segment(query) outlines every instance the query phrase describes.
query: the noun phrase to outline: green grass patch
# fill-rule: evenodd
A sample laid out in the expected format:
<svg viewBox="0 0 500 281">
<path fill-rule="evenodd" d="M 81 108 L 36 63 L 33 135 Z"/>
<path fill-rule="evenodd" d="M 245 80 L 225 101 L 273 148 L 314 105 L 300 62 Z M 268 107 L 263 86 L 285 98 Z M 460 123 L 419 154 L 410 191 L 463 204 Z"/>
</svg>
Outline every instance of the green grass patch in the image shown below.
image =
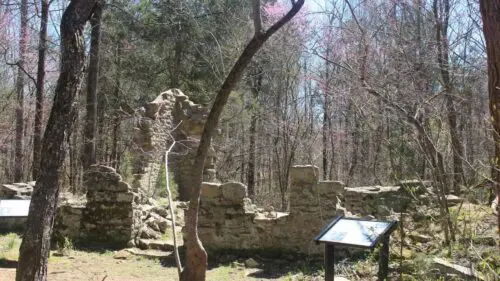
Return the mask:
<svg viewBox="0 0 500 281">
<path fill-rule="evenodd" d="M 21 243 L 21 239 L 18 234 L 13 233 L 9 233 L 4 235 L 0 235 L 0 259 L 13 260 L 17 260 L 18 258 L 19 252 L 19 248 Z"/>
</svg>

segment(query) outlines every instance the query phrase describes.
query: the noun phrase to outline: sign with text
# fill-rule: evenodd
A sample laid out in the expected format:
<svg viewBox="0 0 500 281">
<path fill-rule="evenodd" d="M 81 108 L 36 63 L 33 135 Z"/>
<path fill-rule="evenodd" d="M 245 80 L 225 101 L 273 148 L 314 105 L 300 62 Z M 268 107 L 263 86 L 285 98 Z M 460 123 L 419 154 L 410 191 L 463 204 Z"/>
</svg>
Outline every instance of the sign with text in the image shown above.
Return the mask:
<svg viewBox="0 0 500 281">
<path fill-rule="evenodd" d="M 0 217 L 27 217 L 29 212 L 30 200 L 0 200 Z"/>
<path fill-rule="evenodd" d="M 390 235 L 395 229 L 397 225 L 397 221 L 379 221 L 367 220 L 356 218 L 349 218 L 341 216 L 336 218 L 323 228 L 315 239 L 316 243 L 325 242 L 324 269 L 325 267 L 325 281 L 335 281 L 335 271 L 334 267 L 335 261 L 334 257 L 335 247 L 355 247 L 373 250 L 377 243 L 381 242 L 381 246 L 379 254 L 379 264 L 378 281 L 387 280 L 389 259 L 389 243 Z"/>
<path fill-rule="evenodd" d="M 326 226 L 316 238 L 316 242 L 321 242 L 337 244 L 349 246 L 370 248 L 374 247 L 383 235 L 384 235 L 395 226 L 396 222 L 374 221 L 365 220 L 354 218 L 339 217 Z"/>
</svg>

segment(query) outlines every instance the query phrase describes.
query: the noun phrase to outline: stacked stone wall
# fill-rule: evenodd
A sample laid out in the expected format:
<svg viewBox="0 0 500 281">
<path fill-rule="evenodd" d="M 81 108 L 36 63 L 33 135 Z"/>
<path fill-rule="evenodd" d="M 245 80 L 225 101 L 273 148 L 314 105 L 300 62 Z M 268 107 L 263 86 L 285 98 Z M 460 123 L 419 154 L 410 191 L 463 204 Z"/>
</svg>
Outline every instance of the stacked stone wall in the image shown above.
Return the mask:
<svg viewBox="0 0 500 281">
<path fill-rule="evenodd" d="M 204 183 L 202 189 L 201 204 L 199 218 L 199 236 L 207 249 L 276 249 L 287 251 L 305 253 L 321 253 L 320 247 L 316 245 L 313 239 L 318 233 L 323 225 L 333 218 L 336 214 L 337 193 L 342 191 L 343 183 L 334 181 L 322 182 L 318 181 L 319 172 L 317 167 L 311 166 L 297 166 L 292 168 L 291 175 L 290 202 L 290 213 L 277 212 L 270 208 L 257 208 L 247 196 L 246 186 L 240 183 Z"/>
<path fill-rule="evenodd" d="M 290 173 L 291 186 L 290 187 L 290 209 L 289 222 L 286 230 L 289 235 L 289 241 L 298 252 L 307 253 L 316 253 L 322 250 L 313 242 L 314 238 L 325 224 L 333 219 L 337 214 L 336 206 L 338 202 L 336 199 L 342 195 L 344 184 L 338 181 L 319 181 L 319 169 L 314 166 L 306 165 L 308 166 L 294 166 Z"/>
<path fill-rule="evenodd" d="M 161 94 L 154 100 L 138 111 L 139 112 L 133 139 L 134 143 L 132 151 L 132 165 L 134 178 L 132 184 L 133 190 L 139 194 L 141 202 L 145 202 L 153 195 L 165 152 L 174 139 L 182 144 L 174 149 L 178 153 L 170 159 L 169 169 L 174 172 L 174 178 L 178 186 L 181 199 L 188 200 L 191 186 L 191 170 L 198 142 L 202 132 L 205 120 L 209 111 L 201 105 L 194 103 L 178 89 L 172 89 Z M 206 180 L 215 181 L 215 173 L 213 169 L 215 158 L 213 149 L 211 149 L 207 158 L 205 170 Z"/>
<path fill-rule="evenodd" d="M 111 167 L 96 165 L 84 174 L 84 182 L 88 190 L 85 199 L 67 199 L 63 197 L 57 212 L 54 228 L 53 237 L 55 241 L 62 241 L 67 238 L 77 243 L 86 244 L 97 244 L 107 247 L 125 247 L 140 246 L 150 239 L 160 239 L 172 226 L 172 219 L 169 215 L 167 206 L 163 206 L 151 198 L 147 203 L 140 203 L 138 194 L 132 191 L 132 189 L 127 183 L 122 181 L 121 176 Z M 177 221 L 182 223 L 182 218 L 177 217 Z"/>
<path fill-rule="evenodd" d="M 209 249 L 249 249 L 272 248 L 280 247 L 280 242 L 276 238 L 282 233 L 281 228 L 287 220 L 283 214 L 270 211 L 258 210 L 247 196 L 247 187 L 243 184 L 235 182 L 222 184 L 204 182 L 202 188 L 201 203 L 199 217 L 199 235 L 205 246 Z"/>
<path fill-rule="evenodd" d="M 82 222 L 83 212 L 85 208 L 86 202 L 80 202 L 76 203 L 72 202 L 60 202 L 56 215 L 53 231 L 53 238 L 57 241 L 61 241 L 65 238 L 69 238 L 72 240 L 77 241 L 81 239 L 84 234 L 82 228 Z"/>
<path fill-rule="evenodd" d="M 135 128 L 133 137 L 132 158 L 132 170 L 133 178 L 130 185 L 122 180 L 121 176 L 111 167 L 96 165 L 84 174 L 84 184 L 87 190 L 86 203 L 61 203 L 55 223 L 54 235 L 56 239 L 65 237 L 75 240 L 95 241 L 120 246 L 131 245 L 137 245 L 140 239 L 157 239 L 164 234 L 169 223 L 164 206 L 159 206 L 152 200 L 164 158 L 164 153 L 173 140 L 181 142 L 176 152 L 178 156 L 171 159 L 169 170 L 174 172 L 174 176 L 181 193 L 190 189 L 190 176 L 195 149 L 198 143 L 208 111 L 202 106 L 192 102 L 180 90 L 172 89 L 161 94 L 154 100 L 136 111 Z M 205 172 L 210 180 L 214 180 L 215 171 L 213 171 L 214 153 L 212 148 L 207 162 Z"/>
<path fill-rule="evenodd" d="M 349 212 L 363 216 L 370 215 L 379 218 L 389 216 L 393 212 L 405 212 L 410 202 L 411 202 L 407 192 L 400 186 L 368 186 L 364 187 L 359 187 L 345 188 L 344 197 L 344 206 Z"/>
<path fill-rule="evenodd" d="M 410 197 L 405 189 L 398 186 L 386 186 L 346 188 L 342 182 L 336 181 L 319 181 L 319 169 L 314 166 L 293 166 L 290 172 L 289 207 L 289 213 L 276 212 L 271 208 L 257 208 L 246 195 L 246 186 L 240 183 L 228 183 L 224 184 L 210 183 L 203 183 L 199 219 L 199 230 L 200 238 L 207 249 L 275 249 L 306 254 L 319 254 L 324 250 L 313 241 L 323 226 L 339 215 L 373 216 L 379 219 L 383 219 L 390 215 L 392 211 L 397 212 L 404 211 L 410 202 Z"/>
<path fill-rule="evenodd" d="M 83 210 L 82 223 L 83 232 L 85 235 L 84 239 L 88 241 L 104 242 L 124 246 L 136 236 L 139 217 L 136 207 L 138 199 L 137 193 L 132 192 L 131 188 L 113 168 L 105 166 L 93 166 L 84 176 L 84 183 L 87 188 L 87 202 L 86 206 Z"/>
<path fill-rule="evenodd" d="M 139 114 L 136 125 L 133 138 L 134 145 L 132 151 L 133 158 L 132 161 L 132 172 L 134 176 L 132 184 L 133 190 L 141 195 L 141 201 L 144 201 L 153 195 L 154 190 L 161 165 L 161 161 L 166 148 L 169 142 L 169 133 L 172 129 L 173 119 L 172 113 L 176 98 L 174 93 L 167 92 L 161 94 L 154 100 L 139 110 Z"/>
</svg>

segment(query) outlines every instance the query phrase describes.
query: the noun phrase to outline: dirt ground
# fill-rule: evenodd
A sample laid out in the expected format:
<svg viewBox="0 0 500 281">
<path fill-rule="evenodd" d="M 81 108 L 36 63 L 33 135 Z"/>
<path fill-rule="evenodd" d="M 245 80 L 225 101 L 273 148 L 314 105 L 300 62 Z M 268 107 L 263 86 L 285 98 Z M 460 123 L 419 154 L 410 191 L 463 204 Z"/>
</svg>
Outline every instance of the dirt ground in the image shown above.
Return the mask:
<svg viewBox="0 0 500 281">
<path fill-rule="evenodd" d="M 134 256 L 129 256 L 125 259 L 115 259 L 116 252 L 106 252 L 102 253 L 94 252 L 72 251 L 66 256 L 58 256 L 52 255 L 49 260 L 49 281 L 152 281 L 171 281 L 178 280 L 177 275 L 177 271 L 172 260 L 166 259 L 167 260 L 150 259 Z M 292 273 L 282 272 L 275 272 L 258 269 L 247 268 L 241 263 L 237 262 L 210 268 L 207 273 L 207 281 L 216 281 L 229 280 L 233 281 L 254 280 L 291 280 Z M 15 280 L 15 267 L 18 265 L 16 261 L 0 257 L 0 281 L 11 281 Z"/>
<path fill-rule="evenodd" d="M 403 256 L 399 256 L 401 241 L 398 232 L 393 233 L 392 247 L 396 252 L 391 254 L 392 280 L 400 280 L 399 273 L 406 278 L 402 280 L 437 280 L 429 274 L 433 257 L 445 257 L 457 264 L 465 265 L 472 262 L 479 271 L 489 276 L 486 280 L 497 280 L 496 274 L 500 260 L 498 253 L 498 240 L 496 230 L 496 218 L 491 212 L 488 206 L 465 204 L 450 209 L 456 219 L 457 241 L 451 246 L 452 254 L 447 256 L 448 248 L 442 246 L 442 234 L 437 223 L 428 219 L 415 222 L 405 223 L 405 231 L 413 235 L 433 235 L 429 242 L 404 242 Z M 94 251 L 72 250 L 60 257 L 53 251 L 49 260 L 49 281 L 171 281 L 178 280 L 177 273 L 173 257 L 161 259 L 149 259 L 119 252 L 107 251 L 100 252 Z M 258 262 L 258 269 L 244 264 L 248 257 L 237 257 L 230 253 L 217 256 L 211 256 L 208 261 L 217 261 L 217 264 L 210 265 L 207 274 L 207 281 L 250 281 L 263 280 L 286 281 L 323 281 L 321 263 L 306 261 L 298 257 L 268 258 L 253 256 Z M 14 281 L 19 247 L 21 240 L 17 234 L 0 235 L 0 281 Z M 376 260 L 369 254 L 366 259 L 356 260 L 346 264 L 341 263 L 336 265 L 336 271 L 352 280 L 376 280 Z"/>
</svg>

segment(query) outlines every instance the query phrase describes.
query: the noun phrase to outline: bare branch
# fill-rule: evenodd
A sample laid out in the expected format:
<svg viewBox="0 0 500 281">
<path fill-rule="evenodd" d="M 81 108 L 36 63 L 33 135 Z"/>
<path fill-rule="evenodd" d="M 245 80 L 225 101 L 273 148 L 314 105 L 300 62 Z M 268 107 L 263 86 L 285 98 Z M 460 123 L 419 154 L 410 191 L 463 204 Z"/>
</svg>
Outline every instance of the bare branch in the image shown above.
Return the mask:
<svg viewBox="0 0 500 281">
<path fill-rule="evenodd" d="M 32 81 L 35 86 L 36 84 L 36 79 L 30 74 L 29 74 L 25 68 L 20 65 L 19 61 L 18 61 L 14 63 L 9 62 L 6 60 L 5 59 L 5 63 L 10 66 L 16 66 Z"/>
<path fill-rule="evenodd" d="M 345 0 L 346 4 L 347 4 L 353 18 L 354 19 L 357 26 L 363 35 L 365 34 L 365 30 L 364 29 L 359 22 L 354 12 L 354 10 L 352 6 L 349 1 L 350 0 Z"/>
<path fill-rule="evenodd" d="M 284 25 L 289 21 L 299 12 L 305 1 L 306 0 L 299 0 L 297 1 L 292 1 L 293 5 L 289 12 L 279 20 L 275 23 L 265 32 L 265 37 L 269 37 L 272 35 Z"/>
<path fill-rule="evenodd" d="M 352 74 L 356 74 L 355 71 L 352 70 L 352 68 L 344 66 L 341 64 L 331 60 L 318 53 L 316 50 L 313 50 L 312 54 L 313 54 L 325 61 L 326 63 L 335 65 L 336 66 L 343 69 Z"/>
</svg>

